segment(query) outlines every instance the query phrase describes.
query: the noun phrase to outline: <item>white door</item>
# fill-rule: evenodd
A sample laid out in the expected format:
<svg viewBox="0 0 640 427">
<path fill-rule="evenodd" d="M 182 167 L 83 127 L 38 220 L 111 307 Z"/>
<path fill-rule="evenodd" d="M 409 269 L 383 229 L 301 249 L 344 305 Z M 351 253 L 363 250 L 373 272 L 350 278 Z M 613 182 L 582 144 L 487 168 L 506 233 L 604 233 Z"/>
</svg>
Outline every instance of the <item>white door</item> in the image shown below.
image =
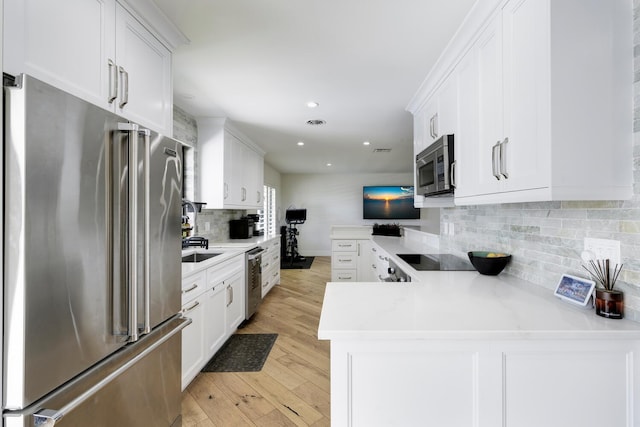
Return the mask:
<svg viewBox="0 0 640 427">
<path fill-rule="evenodd" d="M 458 130 L 454 137 L 456 166 L 455 175 L 455 194 L 456 198 L 477 194 L 479 185 L 478 178 L 480 171 L 480 164 L 479 159 L 483 153 L 483 148 L 480 144 L 479 137 L 479 119 L 478 66 L 477 48 L 475 46 L 467 53 L 458 66 L 458 109 L 459 119 Z"/>
<path fill-rule="evenodd" d="M 116 11 L 116 62 L 119 72 L 119 92 L 115 111 L 136 122 L 149 127 L 168 136 L 172 136 L 172 107 L 171 52 L 118 3 Z"/>
<path fill-rule="evenodd" d="M 233 333 L 244 319 L 245 317 L 245 308 L 244 285 L 243 274 L 239 271 L 228 279 L 224 280 L 224 284 L 227 292 L 227 301 L 226 306 L 227 314 L 227 334 L 229 335 Z"/>
<path fill-rule="evenodd" d="M 226 328 L 225 317 L 226 309 L 225 305 L 226 301 L 226 296 L 225 287 L 221 282 L 207 291 L 203 297 L 204 303 L 204 309 L 205 313 L 204 318 L 205 325 L 204 330 L 206 353 L 209 358 L 213 356 L 226 340 Z"/>
<path fill-rule="evenodd" d="M 505 182 L 508 191 L 548 187 L 550 183 L 550 134 L 549 123 L 550 111 L 549 91 L 550 86 L 548 2 L 537 0 L 514 0 L 507 3 L 503 11 L 503 77 L 504 127 L 503 138 L 508 138 L 508 142 L 502 146 L 504 162 L 508 176 Z"/>
<path fill-rule="evenodd" d="M 205 361 L 205 328 L 204 309 L 203 298 L 197 298 L 184 306 L 182 311 L 184 316 L 191 319 L 192 323 L 182 330 L 182 390 L 186 387 L 197 374 L 200 370 Z"/>
<path fill-rule="evenodd" d="M 4 0 L 3 71 L 14 75 L 25 73 L 69 92 L 87 101 L 107 109 L 111 109 L 108 99 L 109 93 L 109 59 L 115 60 L 115 0 L 66 0 L 61 2 L 45 0 Z"/>
<path fill-rule="evenodd" d="M 477 43 L 478 63 L 478 103 L 479 107 L 478 124 L 478 149 L 477 154 L 478 170 L 474 180 L 477 184 L 475 195 L 499 192 L 502 186 L 498 178 L 498 172 L 494 166 L 498 155 L 497 144 L 504 139 L 503 132 L 502 47 L 502 24 L 499 14 L 491 22 Z"/>
</svg>

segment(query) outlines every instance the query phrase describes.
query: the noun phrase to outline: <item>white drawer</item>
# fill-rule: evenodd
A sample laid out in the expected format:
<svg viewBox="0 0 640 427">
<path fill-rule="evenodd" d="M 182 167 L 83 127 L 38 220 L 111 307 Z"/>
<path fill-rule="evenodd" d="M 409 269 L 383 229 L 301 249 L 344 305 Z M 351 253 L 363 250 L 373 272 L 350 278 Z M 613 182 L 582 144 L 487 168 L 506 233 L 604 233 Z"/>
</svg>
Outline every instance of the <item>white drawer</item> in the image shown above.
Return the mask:
<svg viewBox="0 0 640 427">
<path fill-rule="evenodd" d="M 332 256 L 332 262 L 331 264 L 332 270 L 337 269 L 357 269 L 357 254 L 353 253 L 333 253 Z"/>
<path fill-rule="evenodd" d="M 357 240 L 332 240 L 332 252 L 357 252 Z"/>
<path fill-rule="evenodd" d="M 356 269 L 346 269 L 344 270 L 332 270 L 332 277 L 331 282 L 357 282 L 357 273 Z"/>
<path fill-rule="evenodd" d="M 182 280 L 182 303 L 183 305 L 204 292 L 206 287 L 206 271 L 201 271 Z"/>
</svg>

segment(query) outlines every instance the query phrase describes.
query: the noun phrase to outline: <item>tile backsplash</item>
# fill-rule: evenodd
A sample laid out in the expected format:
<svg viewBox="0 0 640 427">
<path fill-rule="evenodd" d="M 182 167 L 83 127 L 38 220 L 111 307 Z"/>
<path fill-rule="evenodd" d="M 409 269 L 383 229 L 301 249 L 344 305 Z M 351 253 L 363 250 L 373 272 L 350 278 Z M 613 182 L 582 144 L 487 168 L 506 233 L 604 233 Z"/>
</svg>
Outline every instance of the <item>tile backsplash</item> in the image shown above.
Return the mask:
<svg viewBox="0 0 640 427">
<path fill-rule="evenodd" d="M 239 219 L 246 215 L 247 210 L 233 210 L 227 209 L 221 210 L 207 209 L 203 209 L 198 215 L 197 219 L 198 227 L 197 235 L 209 239 L 210 242 L 219 242 L 229 240 L 229 221 L 233 219 Z M 209 228 L 207 231 L 207 222 Z"/>
<path fill-rule="evenodd" d="M 562 273 L 572 273 L 584 277 L 588 274 L 582 269 L 580 255 L 584 246 L 584 237 L 620 240 L 623 270 L 616 286 L 625 292 L 625 314 L 627 318 L 640 322 L 640 22 L 640 0 L 634 0 L 634 67 L 635 71 L 633 88 L 634 102 L 634 196 L 626 201 L 525 203 L 458 207 L 441 209 L 441 230 L 445 229 L 444 223 L 454 223 L 455 235 L 441 235 L 441 249 L 464 254 L 469 250 L 480 249 L 498 250 L 511 253 L 514 257 L 505 272 L 547 288 L 554 288 Z"/>
</svg>

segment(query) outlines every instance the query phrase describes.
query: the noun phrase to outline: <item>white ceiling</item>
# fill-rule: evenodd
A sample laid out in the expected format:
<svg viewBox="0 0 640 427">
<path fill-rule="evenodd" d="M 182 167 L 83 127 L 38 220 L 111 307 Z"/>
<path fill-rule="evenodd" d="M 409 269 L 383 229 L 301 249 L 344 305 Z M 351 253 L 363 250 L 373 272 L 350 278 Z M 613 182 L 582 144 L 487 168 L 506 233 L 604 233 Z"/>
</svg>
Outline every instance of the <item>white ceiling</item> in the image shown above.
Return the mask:
<svg viewBox="0 0 640 427">
<path fill-rule="evenodd" d="M 174 103 L 196 117 L 227 117 L 245 134 L 266 151 L 265 161 L 282 173 L 395 173 L 412 171 L 412 116 L 404 109 L 472 6 L 473 0 L 166 0 L 153 0 L 190 40 L 190 44 L 179 47 L 174 55 Z M 326 120 L 324 126 L 310 126 L 304 123 L 310 119 Z M 373 154 L 374 148 L 392 148 L 389 154 Z M 319 107 L 310 110 L 305 104 L 309 101 L 319 102 Z M 306 144 L 302 147 L 296 146 L 299 140 Z"/>
</svg>

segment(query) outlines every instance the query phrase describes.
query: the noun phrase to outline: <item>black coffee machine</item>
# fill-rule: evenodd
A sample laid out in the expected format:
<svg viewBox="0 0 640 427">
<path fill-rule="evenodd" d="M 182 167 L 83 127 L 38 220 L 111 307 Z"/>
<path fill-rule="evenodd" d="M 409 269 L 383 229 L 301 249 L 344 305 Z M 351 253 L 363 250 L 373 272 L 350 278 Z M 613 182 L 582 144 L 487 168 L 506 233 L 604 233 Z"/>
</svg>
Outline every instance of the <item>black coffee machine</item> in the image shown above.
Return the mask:
<svg viewBox="0 0 640 427">
<path fill-rule="evenodd" d="M 263 223 L 261 221 L 261 215 L 257 214 L 247 214 L 248 218 L 253 220 L 254 227 L 253 228 L 253 236 L 259 236 L 264 235 Z"/>
</svg>

